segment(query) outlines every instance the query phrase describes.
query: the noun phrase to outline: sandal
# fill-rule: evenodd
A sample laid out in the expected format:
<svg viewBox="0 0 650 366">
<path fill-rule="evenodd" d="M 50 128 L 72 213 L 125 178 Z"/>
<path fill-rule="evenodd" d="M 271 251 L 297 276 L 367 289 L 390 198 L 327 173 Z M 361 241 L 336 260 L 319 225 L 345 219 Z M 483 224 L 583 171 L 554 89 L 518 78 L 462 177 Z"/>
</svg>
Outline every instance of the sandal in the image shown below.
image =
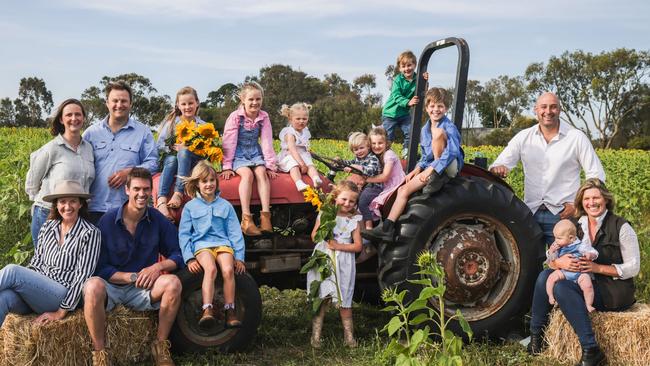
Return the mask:
<svg viewBox="0 0 650 366">
<path fill-rule="evenodd" d="M 183 196 L 181 192 L 174 192 L 174 193 L 171 198 L 167 203 L 167 206 L 171 208 L 178 208 L 181 206 L 182 202 Z"/>
<path fill-rule="evenodd" d="M 168 204 L 165 197 L 160 197 L 156 206 L 156 209 L 168 219 L 174 222 L 174 218 L 171 214 L 168 208 Z"/>
</svg>

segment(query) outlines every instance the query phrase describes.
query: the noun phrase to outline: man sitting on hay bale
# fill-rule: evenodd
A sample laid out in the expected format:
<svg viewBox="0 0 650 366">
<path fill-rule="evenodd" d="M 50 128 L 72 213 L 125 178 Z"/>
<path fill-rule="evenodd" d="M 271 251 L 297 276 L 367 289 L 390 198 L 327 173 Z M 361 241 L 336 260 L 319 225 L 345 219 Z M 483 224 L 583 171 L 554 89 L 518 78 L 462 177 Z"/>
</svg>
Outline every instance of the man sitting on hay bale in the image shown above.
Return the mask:
<svg viewBox="0 0 650 366">
<path fill-rule="evenodd" d="M 93 365 L 106 365 L 110 362 L 105 347 L 106 313 L 119 304 L 131 309 L 141 311 L 159 310 L 159 321 L 156 339 L 151 346 L 152 355 L 156 365 L 174 365 L 170 352 L 169 334 L 180 304 L 182 284 L 176 275 L 162 274 L 184 266 L 178 242 L 178 236 L 175 226 L 158 211 L 147 206 L 152 190 L 152 177 L 148 170 L 136 167 L 128 174 L 125 188 L 128 200 L 123 206 L 110 210 L 103 215 L 98 224 L 102 235 L 102 245 L 95 277 L 89 278 L 84 287 L 84 315 L 93 345 Z M 159 253 L 168 259 L 158 262 Z"/>
</svg>

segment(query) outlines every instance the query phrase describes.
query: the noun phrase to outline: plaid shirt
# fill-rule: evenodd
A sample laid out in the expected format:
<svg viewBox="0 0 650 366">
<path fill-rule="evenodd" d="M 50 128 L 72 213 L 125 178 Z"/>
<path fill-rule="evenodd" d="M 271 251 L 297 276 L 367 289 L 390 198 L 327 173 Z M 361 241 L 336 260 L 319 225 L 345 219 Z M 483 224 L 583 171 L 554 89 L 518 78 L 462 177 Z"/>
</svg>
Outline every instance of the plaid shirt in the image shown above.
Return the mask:
<svg viewBox="0 0 650 366">
<path fill-rule="evenodd" d="M 349 165 L 355 164 L 356 165 L 360 165 L 362 168 L 363 175 L 370 177 L 378 175 L 382 173 L 382 168 L 379 160 L 374 153 L 369 153 L 363 158 L 355 158 L 351 160 L 343 160 L 344 164 Z M 377 187 L 382 188 L 382 183 L 367 183 L 365 187 Z"/>
</svg>

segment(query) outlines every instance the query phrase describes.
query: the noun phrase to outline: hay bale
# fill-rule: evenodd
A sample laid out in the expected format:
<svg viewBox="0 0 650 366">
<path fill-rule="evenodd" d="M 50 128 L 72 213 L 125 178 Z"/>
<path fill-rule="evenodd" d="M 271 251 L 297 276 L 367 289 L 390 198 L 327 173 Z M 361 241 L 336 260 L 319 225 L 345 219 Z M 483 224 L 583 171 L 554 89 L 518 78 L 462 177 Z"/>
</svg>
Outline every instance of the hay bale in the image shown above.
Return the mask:
<svg viewBox="0 0 650 366">
<path fill-rule="evenodd" d="M 47 324 L 43 326 L 32 326 L 32 320 L 37 316 L 33 315 L 22 316 L 14 314 L 8 315 L 0 331 L 0 358 L 0 365 L 61 365 L 80 366 L 91 365 L 91 343 L 82 310 L 77 310 L 60 321 Z M 107 325 L 107 347 L 113 363 L 119 365 L 128 365 L 148 359 L 150 355 L 150 345 L 155 337 L 157 328 L 157 312 L 136 312 L 120 306 L 108 314 Z"/>
<path fill-rule="evenodd" d="M 595 312 L 590 315 L 597 342 L 606 356 L 609 365 L 644 366 L 650 364 L 650 317 L 650 305 L 644 304 L 636 304 L 626 312 Z M 574 364 L 580 360 L 581 350 L 576 334 L 560 310 L 556 308 L 550 315 L 549 324 L 545 333 L 545 337 L 548 347 L 543 355 L 560 362 Z"/>
</svg>

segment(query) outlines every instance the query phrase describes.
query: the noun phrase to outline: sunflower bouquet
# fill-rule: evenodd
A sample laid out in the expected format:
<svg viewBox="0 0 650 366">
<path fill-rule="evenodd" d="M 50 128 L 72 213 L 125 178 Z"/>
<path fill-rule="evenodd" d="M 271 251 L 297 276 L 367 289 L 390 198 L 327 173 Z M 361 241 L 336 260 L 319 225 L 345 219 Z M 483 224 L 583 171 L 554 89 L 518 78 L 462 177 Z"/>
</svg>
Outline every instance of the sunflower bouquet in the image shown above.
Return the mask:
<svg viewBox="0 0 650 366">
<path fill-rule="evenodd" d="M 214 127 L 213 123 L 206 123 L 198 126 L 195 121 L 186 121 L 184 120 L 177 124 L 175 131 L 175 139 L 174 143 L 179 144 L 183 144 L 190 151 L 197 155 L 207 159 L 214 164 L 220 165 L 223 158 L 222 141 L 221 137 Z"/>
</svg>

